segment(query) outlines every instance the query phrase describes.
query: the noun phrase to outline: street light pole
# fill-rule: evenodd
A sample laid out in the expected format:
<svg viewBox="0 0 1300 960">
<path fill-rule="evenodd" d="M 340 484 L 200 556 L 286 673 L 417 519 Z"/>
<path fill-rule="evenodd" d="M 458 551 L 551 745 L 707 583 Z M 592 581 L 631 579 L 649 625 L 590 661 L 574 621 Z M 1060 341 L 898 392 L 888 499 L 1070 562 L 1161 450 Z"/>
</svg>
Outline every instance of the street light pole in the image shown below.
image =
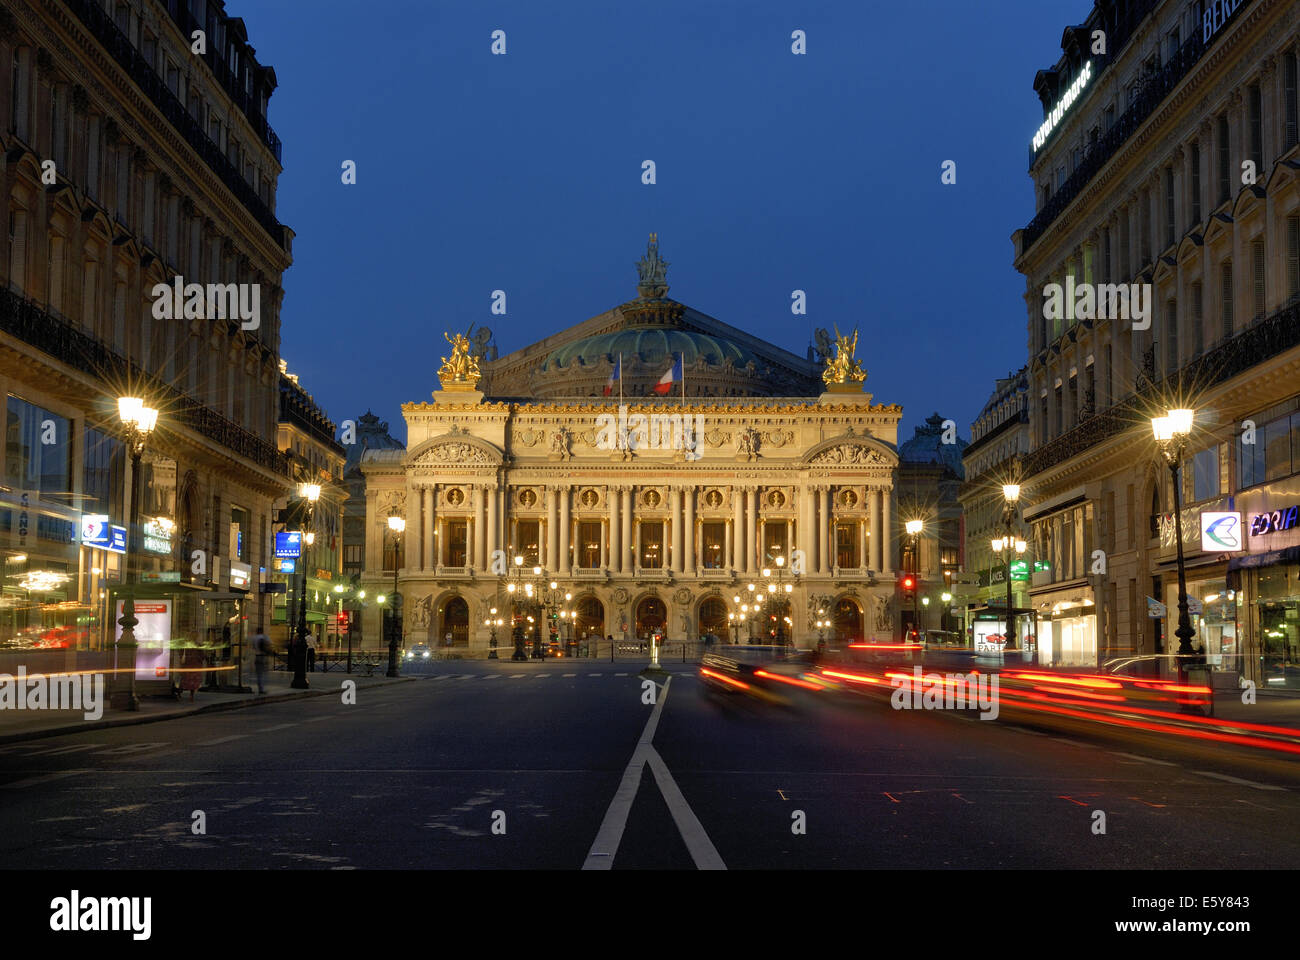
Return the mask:
<svg viewBox="0 0 1300 960">
<path fill-rule="evenodd" d="M 401 637 L 400 603 L 398 593 L 398 582 L 400 539 L 405 527 L 405 519 L 401 516 L 395 514 L 388 516 L 388 525 L 394 536 L 394 564 L 393 587 L 390 605 L 390 624 L 389 659 L 386 677 L 399 677 L 399 649 Z"/>
<path fill-rule="evenodd" d="M 158 410 L 145 405 L 143 399 L 134 397 L 120 397 L 118 401 L 119 418 L 122 425 L 132 464 L 132 472 L 126 550 L 123 560 L 123 613 L 118 622 L 122 629 L 121 635 L 115 644 L 118 654 L 125 652 L 125 668 L 120 656 L 115 656 L 115 672 L 110 706 L 116 709 L 139 710 L 139 700 L 135 692 L 135 655 L 137 646 L 134 631 L 139 622 L 135 615 L 134 586 L 132 579 L 132 565 L 138 554 L 135 545 L 140 512 L 139 502 L 141 498 L 140 469 L 144 447 L 157 422 Z M 122 679 L 121 670 L 125 670 L 125 683 Z"/>
<path fill-rule="evenodd" d="M 524 649 L 524 631 L 520 614 L 518 597 L 522 584 L 522 565 L 525 558 L 521 555 L 514 555 L 511 570 L 511 579 L 507 586 L 507 591 L 510 595 L 512 610 L 511 616 L 512 628 L 512 640 L 514 644 L 514 650 L 511 657 L 512 661 L 518 662 L 527 660 L 527 655 Z"/>
<path fill-rule="evenodd" d="M 913 584 L 913 629 L 920 639 L 920 629 L 918 604 L 919 588 L 919 539 L 924 527 L 923 520 L 915 519 L 905 522 L 905 531 L 909 535 L 912 547 L 911 552 Z"/>
<path fill-rule="evenodd" d="M 1191 626 L 1186 585 L 1185 563 L 1182 539 L 1181 497 L 1179 475 L 1182 458 L 1194 419 L 1194 411 L 1190 409 L 1171 409 L 1166 416 L 1152 419 L 1153 431 L 1158 445 L 1171 473 L 1174 503 L 1174 522 L 1177 559 L 1179 602 L 1178 626 L 1175 635 L 1179 638 L 1178 669 L 1180 680 L 1185 680 L 1187 660 L 1195 654 L 1190 644 L 1195 632 Z"/>
<path fill-rule="evenodd" d="M 305 547 L 310 546 L 314 541 L 314 534 L 310 529 L 313 519 L 315 503 L 319 499 L 321 488 L 319 484 L 305 482 L 299 484 L 298 491 L 300 496 L 306 503 L 305 529 L 302 535 L 298 561 L 299 567 L 300 595 L 297 640 L 292 646 L 294 654 L 294 673 L 290 686 L 294 689 L 308 689 L 309 685 L 306 676 L 306 649 L 307 613 L 306 574 L 307 559 Z"/>
</svg>

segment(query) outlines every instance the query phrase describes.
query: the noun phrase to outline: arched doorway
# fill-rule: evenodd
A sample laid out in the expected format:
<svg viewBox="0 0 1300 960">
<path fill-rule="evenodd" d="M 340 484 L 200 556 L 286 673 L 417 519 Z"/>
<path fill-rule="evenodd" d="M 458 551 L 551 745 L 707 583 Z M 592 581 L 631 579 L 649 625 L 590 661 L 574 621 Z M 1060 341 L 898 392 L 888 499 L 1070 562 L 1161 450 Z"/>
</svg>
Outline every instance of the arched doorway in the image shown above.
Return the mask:
<svg viewBox="0 0 1300 960">
<path fill-rule="evenodd" d="M 861 606 L 854 600 L 846 597 L 836 601 L 833 618 L 833 636 L 838 641 L 861 642 L 864 637 Z"/>
<path fill-rule="evenodd" d="M 654 596 L 648 596 L 637 605 L 635 613 L 635 632 L 637 637 L 644 638 L 656 630 L 664 630 L 666 622 L 666 607 L 662 600 Z"/>
<path fill-rule="evenodd" d="M 731 641 L 729 625 L 727 618 L 728 611 L 726 604 L 721 597 L 711 596 L 704 599 L 700 605 L 698 616 L 698 634 L 701 639 L 707 634 L 712 634 L 718 637 L 721 642 L 726 643 Z"/>
<path fill-rule="evenodd" d="M 604 605 L 595 597 L 589 595 L 579 598 L 575 609 L 576 613 L 575 622 L 575 639 L 581 642 L 590 634 L 594 634 L 604 640 L 605 632 L 605 614 Z"/>
<path fill-rule="evenodd" d="M 437 636 L 433 642 L 437 645 L 445 645 L 447 633 L 451 634 L 453 646 L 467 646 L 469 638 L 469 610 L 467 602 L 458 595 L 447 600 L 443 606 L 441 618 L 441 627 Z"/>
</svg>

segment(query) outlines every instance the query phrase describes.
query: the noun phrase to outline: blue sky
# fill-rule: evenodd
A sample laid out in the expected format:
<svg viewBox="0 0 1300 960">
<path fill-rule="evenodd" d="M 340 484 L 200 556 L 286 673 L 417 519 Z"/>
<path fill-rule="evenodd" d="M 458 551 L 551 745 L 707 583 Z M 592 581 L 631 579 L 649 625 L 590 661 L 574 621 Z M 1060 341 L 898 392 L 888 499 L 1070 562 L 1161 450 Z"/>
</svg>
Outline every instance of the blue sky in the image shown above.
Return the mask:
<svg viewBox="0 0 1300 960">
<path fill-rule="evenodd" d="M 667 0 L 652 3 L 554 2 L 229 0 L 228 13 L 244 18 L 260 61 L 278 72 L 269 119 L 284 143 L 277 215 L 297 232 L 282 317 L 282 357 L 336 423 L 372 408 L 404 439 L 400 403 L 431 399 L 445 331 L 486 323 L 503 354 L 631 299 L 648 232 L 657 230 L 674 298 L 803 356 L 815 326 L 860 327 L 859 357 L 876 400 L 905 406 L 900 442 L 934 410 L 955 418 L 964 437 L 997 378 L 1025 363 L 1024 281 L 1013 269 L 1010 233 L 1034 215 L 1026 148 L 1041 115 L 1031 78 L 1058 58 L 1061 32 L 1090 10 L 1085 0 L 911 0 L 905 3 L 797 3 Z M 508 315 L 490 316 L 490 293 L 506 290 Z M 808 316 L 789 313 L 793 289 L 807 291 Z M 491 33 L 506 30 L 507 54 L 491 56 Z M 939 183 L 944 160 L 957 162 L 957 185 Z M 341 184 L 342 161 L 357 162 L 357 185 Z M 792 55 L 790 34 L 806 31 L 807 55 Z M 657 184 L 640 183 L 645 158 L 657 164 Z"/>
</svg>

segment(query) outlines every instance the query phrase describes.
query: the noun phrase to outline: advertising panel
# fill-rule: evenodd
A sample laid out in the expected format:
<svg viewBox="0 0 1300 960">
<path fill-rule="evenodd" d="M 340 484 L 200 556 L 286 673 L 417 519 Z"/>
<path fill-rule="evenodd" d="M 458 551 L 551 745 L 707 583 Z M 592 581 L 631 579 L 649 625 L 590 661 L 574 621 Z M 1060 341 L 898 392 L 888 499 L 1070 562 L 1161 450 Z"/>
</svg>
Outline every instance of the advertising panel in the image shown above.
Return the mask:
<svg viewBox="0 0 1300 960">
<path fill-rule="evenodd" d="M 170 662 L 171 650 L 170 641 L 172 601 L 167 599 L 159 600 L 136 600 L 134 607 L 136 619 L 140 622 L 134 627 L 134 635 L 137 643 L 135 676 L 137 680 L 167 680 L 170 676 Z M 116 620 L 120 620 L 123 615 L 123 601 L 118 599 Z M 120 641 L 122 632 L 122 626 L 117 622 L 115 638 Z"/>
</svg>

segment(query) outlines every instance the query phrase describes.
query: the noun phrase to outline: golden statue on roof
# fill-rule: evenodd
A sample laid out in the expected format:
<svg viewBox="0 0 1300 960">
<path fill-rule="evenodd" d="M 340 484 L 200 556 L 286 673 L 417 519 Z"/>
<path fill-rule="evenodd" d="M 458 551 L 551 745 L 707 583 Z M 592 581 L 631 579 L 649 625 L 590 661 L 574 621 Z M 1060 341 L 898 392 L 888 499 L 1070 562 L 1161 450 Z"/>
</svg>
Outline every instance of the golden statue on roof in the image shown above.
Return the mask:
<svg viewBox="0 0 1300 960">
<path fill-rule="evenodd" d="M 452 335 L 444 332 L 444 337 L 452 348 L 450 358 L 442 357 L 442 364 L 437 374 L 445 390 L 453 384 L 467 385 L 472 389 L 480 380 L 479 358 L 471 350 L 473 344 L 467 335 L 458 333 Z"/>
<path fill-rule="evenodd" d="M 841 335 L 836 325 L 835 351 L 833 356 L 826 356 L 826 365 L 821 379 L 829 386 L 836 384 L 860 384 L 866 379 L 866 373 L 860 366 L 854 356 L 858 339 L 858 330 L 854 328 L 851 337 Z"/>
</svg>

